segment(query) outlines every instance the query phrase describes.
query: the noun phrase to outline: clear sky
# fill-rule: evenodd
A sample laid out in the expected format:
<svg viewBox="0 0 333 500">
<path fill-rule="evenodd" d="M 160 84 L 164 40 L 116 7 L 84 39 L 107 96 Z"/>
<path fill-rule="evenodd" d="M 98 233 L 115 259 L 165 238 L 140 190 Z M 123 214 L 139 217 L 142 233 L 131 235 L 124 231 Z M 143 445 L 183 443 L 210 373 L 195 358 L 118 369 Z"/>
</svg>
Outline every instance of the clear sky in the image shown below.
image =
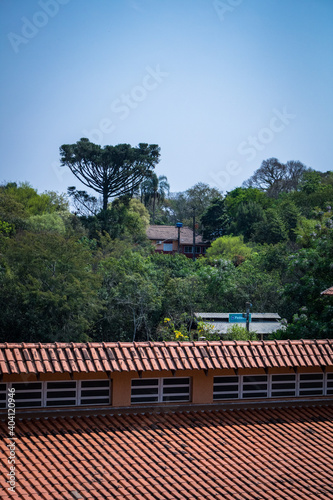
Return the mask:
<svg viewBox="0 0 333 500">
<path fill-rule="evenodd" d="M 201 181 L 225 191 L 240 185 L 269 157 L 277 157 L 280 161 L 299 160 L 308 166 L 321 171 L 332 170 L 333 72 L 333 0 L 2 0 L 0 4 L 1 58 L 1 153 L 0 182 L 27 181 L 40 192 L 47 190 L 65 192 L 70 185 L 83 188 L 66 167 L 60 168 L 59 148 L 62 144 L 77 142 L 82 136 L 102 145 L 126 143 L 136 146 L 139 142 L 156 143 L 161 147 L 161 160 L 156 169 L 158 175 L 166 175 L 173 191 L 183 191 Z"/>
</svg>

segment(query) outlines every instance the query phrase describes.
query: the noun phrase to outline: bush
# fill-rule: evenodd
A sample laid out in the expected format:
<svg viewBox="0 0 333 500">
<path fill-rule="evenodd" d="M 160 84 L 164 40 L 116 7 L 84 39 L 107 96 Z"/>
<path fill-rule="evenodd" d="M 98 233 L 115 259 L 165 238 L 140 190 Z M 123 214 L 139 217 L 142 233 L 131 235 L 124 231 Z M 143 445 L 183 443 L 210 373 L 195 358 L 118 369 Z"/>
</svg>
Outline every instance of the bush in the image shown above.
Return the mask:
<svg viewBox="0 0 333 500">
<path fill-rule="evenodd" d="M 224 336 L 225 340 L 257 340 L 257 333 L 253 331 L 252 332 L 248 332 L 246 328 L 237 324 L 233 325 L 227 329 L 227 335 Z"/>
</svg>

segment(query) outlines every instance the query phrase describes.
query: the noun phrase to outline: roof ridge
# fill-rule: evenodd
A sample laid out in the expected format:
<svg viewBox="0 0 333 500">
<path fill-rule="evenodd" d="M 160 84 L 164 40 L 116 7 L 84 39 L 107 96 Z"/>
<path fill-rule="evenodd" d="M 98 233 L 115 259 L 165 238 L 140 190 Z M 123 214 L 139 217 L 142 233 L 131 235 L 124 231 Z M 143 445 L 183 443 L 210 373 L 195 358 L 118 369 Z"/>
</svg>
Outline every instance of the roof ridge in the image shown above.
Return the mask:
<svg viewBox="0 0 333 500">
<path fill-rule="evenodd" d="M 283 344 L 287 343 L 292 344 L 297 344 L 305 342 L 310 343 L 333 343 L 333 338 L 313 339 L 302 339 L 282 339 L 260 340 L 234 340 L 236 339 L 228 340 L 203 340 L 205 341 L 192 340 L 184 341 L 153 341 L 149 340 L 139 341 L 113 341 L 105 342 L 107 341 L 93 342 L 39 342 L 0 342 L 0 348 L 3 347 L 15 348 L 20 347 L 28 348 L 37 347 L 53 347 L 57 346 L 62 347 L 91 346 L 96 344 L 101 346 L 118 345 L 154 345 L 159 343 L 167 345 L 170 343 L 179 342 L 182 344 L 187 344 L 191 343 L 196 344 L 201 342 L 205 342 L 209 344 L 220 343 L 231 343 L 229 342 L 238 343 L 247 342 L 250 344 L 254 344 L 259 342 L 265 344 Z"/>
<path fill-rule="evenodd" d="M 270 368 L 272 364 L 282 367 L 320 367 L 323 361 L 318 355 L 318 350 L 325 353 L 325 366 L 333 367 L 333 339 L 293 339 L 264 341 L 264 340 L 221 340 L 215 341 L 163 341 L 156 343 L 152 341 L 138 342 L 114 342 L 64 343 L 60 342 L 48 343 L 0 343 L 1 357 L 4 361 L 0 366 L 0 374 L 37 373 L 72 373 L 76 372 L 95 373 L 103 371 L 114 372 L 128 371 L 126 372 L 164 370 L 168 368 L 182 371 L 188 369 L 193 370 L 202 369 L 205 365 L 210 369 L 237 369 L 244 361 L 249 368 L 257 368 L 259 363 L 261 368 Z M 35 367 L 36 355 L 36 350 L 43 353 L 39 364 Z M 131 355 L 131 360 L 128 353 L 129 348 L 133 350 Z M 156 361 L 160 366 L 156 368 Z M 218 349 L 220 354 L 215 355 Z"/>
</svg>

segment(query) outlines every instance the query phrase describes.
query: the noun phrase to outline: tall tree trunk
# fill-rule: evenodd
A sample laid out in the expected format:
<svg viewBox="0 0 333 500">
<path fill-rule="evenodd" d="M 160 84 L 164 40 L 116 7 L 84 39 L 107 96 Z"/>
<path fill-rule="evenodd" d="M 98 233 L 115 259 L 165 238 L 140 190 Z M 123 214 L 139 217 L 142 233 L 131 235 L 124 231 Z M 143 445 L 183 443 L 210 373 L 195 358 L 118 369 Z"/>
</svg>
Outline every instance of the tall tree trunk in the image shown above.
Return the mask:
<svg viewBox="0 0 333 500">
<path fill-rule="evenodd" d="M 133 324 L 134 328 L 133 335 L 133 342 L 135 341 L 137 329 L 137 324 L 135 312 L 133 309 Z"/>
<path fill-rule="evenodd" d="M 103 194 L 103 210 L 107 210 L 108 199 L 108 195 L 106 191 L 104 191 Z"/>
<path fill-rule="evenodd" d="M 156 196 L 156 192 L 154 192 L 153 201 L 153 208 L 152 221 L 153 225 L 155 221 L 155 208 Z"/>
</svg>

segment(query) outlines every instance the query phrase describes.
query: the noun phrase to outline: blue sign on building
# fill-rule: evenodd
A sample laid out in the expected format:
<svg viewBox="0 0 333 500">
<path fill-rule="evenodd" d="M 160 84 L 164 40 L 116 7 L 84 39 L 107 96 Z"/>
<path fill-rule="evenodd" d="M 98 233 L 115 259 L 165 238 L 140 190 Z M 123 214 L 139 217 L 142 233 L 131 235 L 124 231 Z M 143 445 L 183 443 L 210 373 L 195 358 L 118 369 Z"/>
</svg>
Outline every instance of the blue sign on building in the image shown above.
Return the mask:
<svg viewBox="0 0 333 500">
<path fill-rule="evenodd" d="M 244 314 L 245 317 L 244 318 L 242 313 L 235 313 L 233 314 L 229 314 L 229 322 L 232 323 L 242 323 L 242 322 L 246 323 L 246 315 Z M 251 314 L 249 314 L 249 320 L 251 323 Z"/>
</svg>

